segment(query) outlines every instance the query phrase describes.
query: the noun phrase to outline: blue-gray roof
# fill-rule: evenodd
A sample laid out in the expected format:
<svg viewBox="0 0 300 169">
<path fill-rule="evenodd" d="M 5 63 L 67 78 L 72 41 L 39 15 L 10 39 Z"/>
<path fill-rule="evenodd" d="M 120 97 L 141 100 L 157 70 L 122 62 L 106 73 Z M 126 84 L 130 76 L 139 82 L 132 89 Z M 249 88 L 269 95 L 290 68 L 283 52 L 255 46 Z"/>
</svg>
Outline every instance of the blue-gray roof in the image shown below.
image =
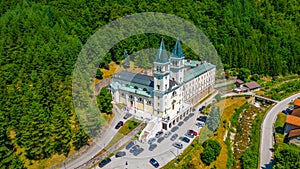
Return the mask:
<svg viewBox="0 0 300 169">
<path fill-rule="evenodd" d="M 131 72 L 126 71 L 122 71 L 118 73 L 113 75 L 113 79 L 114 78 L 126 81 L 133 83 L 135 83 L 151 87 L 154 87 L 154 80 L 153 76 L 144 75 L 140 74 L 136 74 Z"/>
<path fill-rule="evenodd" d="M 158 51 L 158 53 L 155 59 L 155 62 L 160 63 L 165 63 L 169 62 L 169 60 L 167 52 L 165 48 L 165 46 L 162 38 L 161 42 L 160 47 Z"/>
<path fill-rule="evenodd" d="M 184 82 L 187 82 L 191 80 L 208 71 L 216 67 L 214 66 L 216 65 L 214 65 L 210 63 L 205 62 L 205 63 L 199 65 L 189 70 L 184 73 Z"/>
<path fill-rule="evenodd" d="M 170 57 L 180 58 L 184 58 L 184 56 L 180 42 L 179 38 L 176 42 L 176 43 L 172 51 L 172 56 Z"/>
</svg>

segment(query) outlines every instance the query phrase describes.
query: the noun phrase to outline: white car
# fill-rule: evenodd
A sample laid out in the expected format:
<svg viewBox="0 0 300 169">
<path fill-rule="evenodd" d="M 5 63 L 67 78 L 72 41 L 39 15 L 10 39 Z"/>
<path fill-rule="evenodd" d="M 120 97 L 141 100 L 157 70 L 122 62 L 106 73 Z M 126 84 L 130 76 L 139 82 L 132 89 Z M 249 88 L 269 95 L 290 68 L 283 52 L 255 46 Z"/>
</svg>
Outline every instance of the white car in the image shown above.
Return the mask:
<svg viewBox="0 0 300 169">
<path fill-rule="evenodd" d="M 196 126 L 200 127 L 204 127 L 205 123 L 203 122 L 198 122 L 197 121 Z"/>
</svg>

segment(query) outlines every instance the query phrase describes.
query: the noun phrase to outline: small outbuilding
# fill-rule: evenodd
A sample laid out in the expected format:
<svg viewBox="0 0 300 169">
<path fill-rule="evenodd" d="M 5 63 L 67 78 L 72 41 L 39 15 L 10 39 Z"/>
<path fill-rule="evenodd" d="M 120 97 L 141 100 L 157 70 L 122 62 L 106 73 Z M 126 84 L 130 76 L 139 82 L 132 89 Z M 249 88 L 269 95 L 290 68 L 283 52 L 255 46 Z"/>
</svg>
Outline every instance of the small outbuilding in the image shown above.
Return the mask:
<svg viewBox="0 0 300 169">
<path fill-rule="evenodd" d="M 244 81 L 243 81 L 239 79 L 237 79 L 235 83 L 236 86 L 239 87 L 244 84 Z"/>
<path fill-rule="evenodd" d="M 254 82 L 249 82 L 244 84 L 243 86 L 248 88 L 250 92 L 251 91 L 255 91 L 260 89 L 260 85 L 257 83 L 253 81 Z"/>
<path fill-rule="evenodd" d="M 289 134 L 288 135 L 288 139 L 289 143 L 294 144 L 300 146 L 300 129 L 293 129 L 295 130 L 290 130 Z"/>
</svg>

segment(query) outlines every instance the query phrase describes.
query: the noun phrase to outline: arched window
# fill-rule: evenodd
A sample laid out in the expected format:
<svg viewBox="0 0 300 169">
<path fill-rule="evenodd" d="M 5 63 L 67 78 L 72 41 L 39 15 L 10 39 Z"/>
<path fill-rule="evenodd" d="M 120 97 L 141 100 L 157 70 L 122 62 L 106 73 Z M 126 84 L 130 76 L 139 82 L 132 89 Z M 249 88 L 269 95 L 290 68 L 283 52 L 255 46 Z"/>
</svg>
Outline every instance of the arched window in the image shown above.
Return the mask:
<svg viewBox="0 0 300 169">
<path fill-rule="evenodd" d="M 129 97 L 132 101 L 134 98 L 131 94 Z"/>
<path fill-rule="evenodd" d="M 172 94 L 173 97 L 176 96 L 176 92 L 175 90 Z"/>
<path fill-rule="evenodd" d="M 143 99 L 142 98 L 138 98 L 139 103 L 140 102 L 143 102 Z"/>
<path fill-rule="evenodd" d="M 151 101 L 149 99 L 147 102 L 148 105 L 151 105 Z"/>
</svg>

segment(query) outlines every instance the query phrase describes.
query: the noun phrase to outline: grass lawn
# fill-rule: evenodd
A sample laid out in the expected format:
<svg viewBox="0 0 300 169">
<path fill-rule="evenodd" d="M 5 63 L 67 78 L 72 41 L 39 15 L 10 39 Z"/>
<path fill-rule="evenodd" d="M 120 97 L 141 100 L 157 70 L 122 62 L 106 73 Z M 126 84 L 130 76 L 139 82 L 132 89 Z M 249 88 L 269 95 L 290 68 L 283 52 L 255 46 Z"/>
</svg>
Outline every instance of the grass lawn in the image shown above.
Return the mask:
<svg viewBox="0 0 300 169">
<path fill-rule="evenodd" d="M 226 168 L 226 165 L 228 156 L 228 152 L 227 147 L 223 140 L 227 129 L 229 124 L 230 118 L 234 112 L 234 109 L 239 107 L 245 104 L 247 100 L 243 97 L 239 97 L 235 98 L 229 98 L 222 100 L 215 104 L 222 110 L 224 110 L 221 118 L 220 125 L 216 132 L 212 133 L 206 127 L 202 128 L 198 136 L 194 139 L 191 145 L 186 149 L 184 151 L 178 158 L 173 160 L 163 167 L 163 169 L 184 168 L 197 168 L 210 169 L 215 165 L 218 169 L 222 169 Z M 202 162 L 200 158 L 200 154 L 203 150 L 201 143 L 207 139 L 207 138 L 219 141 L 222 147 L 220 155 L 217 157 L 216 161 L 212 162 L 209 166 L 205 166 L 203 162 Z M 177 167 L 174 166 L 175 163 L 177 163 Z"/>
</svg>

